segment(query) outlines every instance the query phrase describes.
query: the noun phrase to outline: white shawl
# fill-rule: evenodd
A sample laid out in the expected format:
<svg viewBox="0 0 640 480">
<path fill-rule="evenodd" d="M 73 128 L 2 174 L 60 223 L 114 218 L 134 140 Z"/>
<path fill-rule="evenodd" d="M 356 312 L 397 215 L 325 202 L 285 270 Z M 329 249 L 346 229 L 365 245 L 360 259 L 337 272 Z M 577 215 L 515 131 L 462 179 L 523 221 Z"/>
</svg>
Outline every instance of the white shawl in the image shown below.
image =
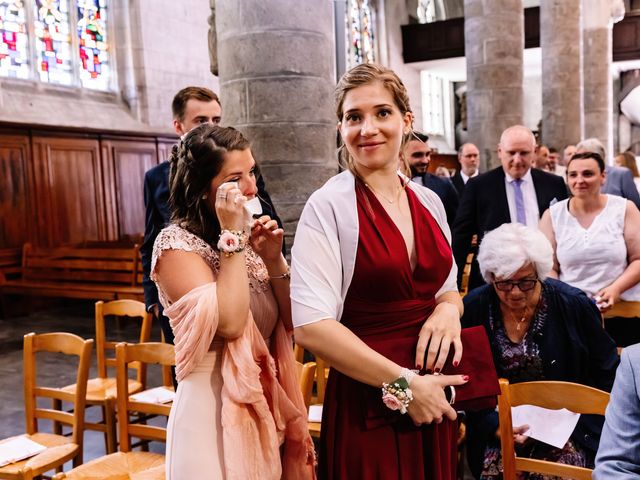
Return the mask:
<svg viewBox="0 0 640 480">
<path fill-rule="evenodd" d="M 340 320 L 344 303 L 354 272 L 358 243 L 359 229 L 355 188 L 355 178 L 351 172 L 347 170 L 329 179 L 324 186 L 312 194 L 305 206 L 299 221 L 292 250 L 291 279 L 291 294 L 293 323 L 296 327 L 330 318 Z M 451 244 L 451 234 L 446 219 L 446 215 L 442 202 L 434 192 L 413 182 L 409 182 L 407 186 L 414 192 L 421 203 L 434 217 Z M 452 259 L 452 268 L 445 282 L 436 294 L 436 298 L 444 292 L 457 291 L 457 266 Z M 400 174 L 407 181 L 409 179 Z"/>
</svg>

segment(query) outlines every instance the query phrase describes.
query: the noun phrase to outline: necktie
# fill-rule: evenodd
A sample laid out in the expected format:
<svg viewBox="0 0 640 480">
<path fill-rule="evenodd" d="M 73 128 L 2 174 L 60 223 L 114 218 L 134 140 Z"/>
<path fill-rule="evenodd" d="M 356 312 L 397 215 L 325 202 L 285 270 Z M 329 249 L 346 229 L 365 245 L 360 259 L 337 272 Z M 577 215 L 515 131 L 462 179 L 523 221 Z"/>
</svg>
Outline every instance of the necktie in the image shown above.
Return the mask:
<svg viewBox="0 0 640 480">
<path fill-rule="evenodd" d="M 515 198 L 516 210 L 516 218 L 517 222 L 526 225 L 526 217 L 524 201 L 523 195 L 521 187 L 522 179 L 517 179 L 512 182 L 512 184 L 514 187 Z"/>
</svg>

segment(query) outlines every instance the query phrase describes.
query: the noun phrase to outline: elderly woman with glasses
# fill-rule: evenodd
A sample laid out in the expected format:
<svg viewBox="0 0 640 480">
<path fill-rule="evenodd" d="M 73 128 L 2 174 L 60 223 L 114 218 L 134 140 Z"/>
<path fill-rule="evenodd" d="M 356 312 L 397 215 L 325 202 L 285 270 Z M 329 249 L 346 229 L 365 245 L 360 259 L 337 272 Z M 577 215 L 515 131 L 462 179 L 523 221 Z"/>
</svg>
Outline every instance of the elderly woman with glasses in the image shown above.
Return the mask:
<svg viewBox="0 0 640 480">
<path fill-rule="evenodd" d="M 556 380 L 580 383 L 610 392 L 619 360 L 615 344 L 602 327 L 600 313 L 594 304 L 582 291 L 547 276 L 553 265 L 553 250 L 545 236 L 537 230 L 516 223 L 504 225 L 486 234 L 479 248 L 478 259 L 482 275 L 488 284 L 471 291 L 464 299 L 465 312 L 462 321 L 463 327 L 483 325 L 488 334 L 498 375 L 513 383 L 542 380 Z M 592 468 L 603 422 L 603 418 L 583 415 L 566 445 L 561 450 L 526 437 L 527 425 L 514 427 L 514 441 L 519 455 Z M 494 411 L 469 413 L 467 429 L 469 466 L 477 479 L 502 479 L 498 430 L 498 414 Z"/>
</svg>

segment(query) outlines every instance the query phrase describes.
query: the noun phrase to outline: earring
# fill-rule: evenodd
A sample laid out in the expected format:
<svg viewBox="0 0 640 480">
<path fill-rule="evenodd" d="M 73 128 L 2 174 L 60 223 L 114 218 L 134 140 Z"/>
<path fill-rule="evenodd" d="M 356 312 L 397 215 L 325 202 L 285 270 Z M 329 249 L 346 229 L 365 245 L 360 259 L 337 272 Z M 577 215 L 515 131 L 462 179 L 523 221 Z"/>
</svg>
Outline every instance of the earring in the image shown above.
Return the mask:
<svg viewBox="0 0 640 480">
<path fill-rule="evenodd" d="M 201 198 L 202 200 L 206 200 L 208 197 L 208 195 L 207 194 L 203 194 Z"/>
</svg>

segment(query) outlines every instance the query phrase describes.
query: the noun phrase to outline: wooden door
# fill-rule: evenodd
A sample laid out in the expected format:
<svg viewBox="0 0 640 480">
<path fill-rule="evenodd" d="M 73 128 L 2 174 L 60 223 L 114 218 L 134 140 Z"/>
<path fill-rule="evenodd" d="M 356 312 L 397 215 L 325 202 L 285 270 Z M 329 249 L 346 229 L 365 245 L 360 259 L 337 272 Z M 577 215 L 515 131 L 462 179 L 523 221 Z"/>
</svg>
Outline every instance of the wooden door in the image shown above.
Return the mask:
<svg viewBox="0 0 640 480">
<path fill-rule="evenodd" d="M 144 233 L 145 225 L 145 213 L 143 185 L 145 172 L 156 165 L 158 157 L 155 140 L 139 139 L 124 140 L 116 139 L 106 139 L 101 142 L 103 157 L 104 172 L 108 195 L 108 210 L 110 230 L 110 238 L 117 240 L 131 240 L 137 242 L 141 241 Z"/>
<path fill-rule="evenodd" d="M 29 197 L 30 160 L 31 156 L 28 134 L 16 135 L 0 135 L 0 248 L 21 247 L 23 243 L 30 241 L 35 220 L 34 203 Z"/>
<path fill-rule="evenodd" d="M 32 140 L 33 154 L 35 197 L 37 204 L 37 243 L 47 246 L 54 246 L 63 244 L 110 240 L 107 229 L 105 202 L 99 145 L 98 139 L 86 138 L 34 136 Z"/>
</svg>

